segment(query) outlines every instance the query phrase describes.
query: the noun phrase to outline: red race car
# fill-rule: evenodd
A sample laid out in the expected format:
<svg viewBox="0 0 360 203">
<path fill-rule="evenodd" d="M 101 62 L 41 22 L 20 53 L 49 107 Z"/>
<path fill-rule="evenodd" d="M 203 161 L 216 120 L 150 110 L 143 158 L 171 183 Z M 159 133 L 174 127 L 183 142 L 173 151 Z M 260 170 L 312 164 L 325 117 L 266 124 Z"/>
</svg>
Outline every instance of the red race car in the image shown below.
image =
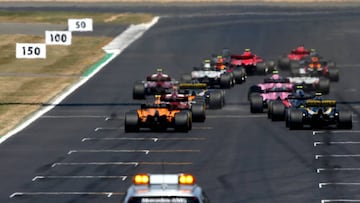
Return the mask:
<svg viewBox="0 0 360 203">
<path fill-rule="evenodd" d="M 305 57 L 309 56 L 311 51 L 305 48 L 305 47 L 301 45 L 291 51 L 290 53 L 284 56 L 281 56 L 278 60 L 278 67 L 283 69 L 287 69 L 290 68 L 290 65 L 292 61 L 299 61 L 303 59 Z"/>
<path fill-rule="evenodd" d="M 250 51 L 250 49 L 245 49 L 245 50 L 242 54 L 238 55 L 234 54 L 231 55 L 230 63 L 230 67 L 243 67 L 248 75 L 252 74 L 265 75 L 268 71 L 272 71 L 274 68 L 275 63 L 270 61 L 267 63 L 265 63 L 265 60 Z"/>
</svg>

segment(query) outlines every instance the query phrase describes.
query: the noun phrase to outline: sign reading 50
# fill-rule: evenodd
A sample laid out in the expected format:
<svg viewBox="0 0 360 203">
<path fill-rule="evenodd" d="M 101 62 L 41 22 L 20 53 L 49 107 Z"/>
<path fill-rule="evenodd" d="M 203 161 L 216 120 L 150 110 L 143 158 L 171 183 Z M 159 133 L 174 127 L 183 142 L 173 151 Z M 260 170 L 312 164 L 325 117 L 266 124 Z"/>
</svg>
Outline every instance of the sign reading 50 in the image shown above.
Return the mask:
<svg viewBox="0 0 360 203">
<path fill-rule="evenodd" d="M 68 19 L 68 30 L 70 31 L 85 32 L 89 31 L 93 31 L 93 19 L 89 18 L 85 18 L 83 19 Z"/>
</svg>

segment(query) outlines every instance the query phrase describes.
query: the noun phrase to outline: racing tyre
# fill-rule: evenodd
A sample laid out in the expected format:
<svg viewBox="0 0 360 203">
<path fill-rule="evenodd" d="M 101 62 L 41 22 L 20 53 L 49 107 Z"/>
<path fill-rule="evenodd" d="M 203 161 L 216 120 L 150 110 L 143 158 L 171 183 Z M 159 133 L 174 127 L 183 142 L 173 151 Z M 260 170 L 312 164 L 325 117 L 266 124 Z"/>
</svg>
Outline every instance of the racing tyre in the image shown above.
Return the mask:
<svg viewBox="0 0 360 203">
<path fill-rule="evenodd" d="M 184 111 L 182 111 L 180 112 L 175 114 L 175 127 L 174 125 L 175 131 L 184 132 L 188 132 L 190 129 L 190 120 L 188 112 Z"/>
<path fill-rule="evenodd" d="M 335 82 L 339 81 L 339 70 L 336 68 L 329 68 L 328 71 L 328 77 L 330 80 L 331 81 Z"/>
<path fill-rule="evenodd" d="M 317 89 L 317 91 L 323 94 L 329 94 L 330 88 L 330 80 L 327 78 L 320 78 Z"/>
<path fill-rule="evenodd" d="M 222 74 L 220 77 L 220 84 L 221 88 L 223 88 L 227 89 L 231 88 L 231 77 L 230 75 L 225 73 L 226 74 Z"/>
<path fill-rule="evenodd" d="M 290 110 L 291 109 L 286 109 L 285 112 L 285 116 L 284 117 L 285 121 L 285 125 L 288 129 L 289 127 L 289 120 L 290 116 L 289 118 Z"/>
<path fill-rule="evenodd" d="M 224 103 L 223 104 L 224 100 L 222 93 L 219 91 L 213 91 L 215 92 L 211 92 L 209 98 L 209 108 L 212 109 L 221 109 L 223 107 Z"/>
<path fill-rule="evenodd" d="M 284 69 L 289 69 L 290 64 L 290 60 L 287 56 L 283 56 L 278 59 L 278 64 L 279 68 Z"/>
<path fill-rule="evenodd" d="M 193 104 L 191 107 L 192 116 L 192 120 L 195 122 L 204 122 L 206 118 L 205 109 L 205 105 L 201 103 L 196 103 L 198 104 Z"/>
<path fill-rule="evenodd" d="M 302 113 L 302 112 L 296 109 L 292 109 L 289 111 L 288 120 L 288 125 L 290 129 L 301 129 L 303 127 L 303 123 L 302 118 L 303 120 Z"/>
<path fill-rule="evenodd" d="M 285 112 L 285 106 L 280 102 L 273 102 L 272 105 L 272 115 L 271 117 L 272 121 L 280 121 L 284 120 L 285 114 L 284 116 Z"/>
<path fill-rule="evenodd" d="M 181 82 L 184 83 L 190 83 L 192 80 L 192 76 L 188 74 L 185 74 L 181 76 Z"/>
<path fill-rule="evenodd" d="M 142 100 L 140 99 L 145 99 L 145 87 L 143 83 L 135 83 L 133 89 L 133 99 Z"/>
<path fill-rule="evenodd" d="M 268 104 L 267 118 L 268 117 L 270 120 L 272 117 L 272 113 L 273 101 L 269 101 Z"/>
<path fill-rule="evenodd" d="M 250 100 L 251 96 L 257 93 L 262 93 L 262 91 L 261 87 L 257 86 L 258 85 L 254 85 L 250 87 L 248 93 L 248 100 Z"/>
<path fill-rule="evenodd" d="M 235 81 L 238 85 L 239 84 L 243 83 L 246 79 L 246 73 L 244 69 L 245 68 L 240 67 L 236 67 L 235 69 L 234 67 L 233 74 L 235 78 Z"/>
<path fill-rule="evenodd" d="M 268 68 L 268 72 L 271 72 L 275 70 L 276 65 L 274 61 L 270 60 L 266 62 L 267 68 Z"/>
<path fill-rule="evenodd" d="M 298 76 L 299 74 L 300 65 L 298 61 L 291 61 L 290 64 L 289 69 L 290 67 L 290 72 L 291 76 Z"/>
<path fill-rule="evenodd" d="M 139 118 L 137 112 L 135 111 L 130 111 L 132 112 L 127 112 L 125 115 L 125 132 L 137 132 L 139 129 L 138 122 Z"/>
<path fill-rule="evenodd" d="M 338 128 L 347 129 L 352 129 L 352 113 L 349 111 L 343 111 L 339 112 L 339 115 Z"/>
<path fill-rule="evenodd" d="M 251 113 L 262 113 L 263 111 L 263 98 L 259 95 L 252 95 L 250 98 L 250 109 Z"/>
<path fill-rule="evenodd" d="M 261 63 L 257 63 L 256 66 L 256 73 L 259 75 L 266 75 L 267 71 L 267 67 L 265 63 L 263 62 Z"/>
</svg>

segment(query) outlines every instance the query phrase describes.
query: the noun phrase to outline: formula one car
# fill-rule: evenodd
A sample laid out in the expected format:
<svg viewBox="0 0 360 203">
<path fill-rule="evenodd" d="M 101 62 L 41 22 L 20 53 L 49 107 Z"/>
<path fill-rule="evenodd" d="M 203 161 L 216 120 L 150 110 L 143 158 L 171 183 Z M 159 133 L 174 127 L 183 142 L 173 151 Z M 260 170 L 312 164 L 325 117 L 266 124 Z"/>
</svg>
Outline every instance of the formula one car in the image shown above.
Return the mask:
<svg viewBox="0 0 360 203">
<path fill-rule="evenodd" d="M 163 73 L 162 69 L 157 69 L 157 73 L 147 76 L 146 80 L 144 81 L 139 81 L 134 84 L 133 91 L 133 99 L 145 99 L 146 94 L 147 95 L 151 95 L 162 94 L 166 92 L 167 90 L 172 88 L 173 86 L 178 84 L 178 81 L 174 80 L 168 75 Z"/>
<path fill-rule="evenodd" d="M 330 90 L 330 83 L 329 79 L 326 78 L 301 76 L 297 77 L 283 77 L 279 75 L 278 71 L 273 71 L 273 75 L 271 77 L 267 78 L 264 79 L 263 83 L 253 86 L 251 86 L 249 90 L 248 97 L 254 92 L 259 92 L 264 91 L 264 90 L 273 88 L 277 83 L 282 83 L 284 87 L 285 86 L 292 87 L 301 86 L 303 90 L 307 91 L 308 92 L 319 92 L 324 94 L 328 94 Z"/>
<path fill-rule="evenodd" d="M 204 122 L 206 118 L 205 110 L 206 106 L 202 99 L 196 99 L 196 95 L 191 95 L 187 93 L 183 94 L 184 93 L 180 93 L 176 88 L 172 93 L 161 95 L 160 98 L 161 104 L 166 104 L 170 105 L 170 108 L 173 109 L 186 110 L 190 110 L 192 114 L 192 120 L 195 122 Z"/>
<path fill-rule="evenodd" d="M 250 109 L 251 113 L 261 113 L 265 110 L 264 109 L 268 108 L 268 105 L 271 101 L 282 100 L 286 99 L 294 90 L 292 86 L 291 87 L 287 86 L 283 86 L 281 83 L 277 83 L 272 89 L 267 90 L 262 93 L 252 94 L 249 99 L 250 101 Z"/>
<path fill-rule="evenodd" d="M 298 47 L 294 49 L 288 54 L 284 56 L 279 57 L 278 62 L 278 67 L 282 69 L 288 69 L 290 68 L 290 64 L 295 61 L 299 61 L 310 54 L 310 50 L 307 49 L 303 46 L 298 46 Z"/>
<path fill-rule="evenodd" d="M 283 100 L 278 100 L 270 102 L 269 101 L 268 108 L 268 118 L 272 120 L 273 121 L 281 121 L 286 119 L 287 113 L 288 112 L 290 108 L 299 108 L 304 106 L 306 101 L 307 100 L 312 99 L 317 95 L 315 94 L 308 94 L 303 91 L 302 87 L 297 86 L 297 89 L 294 94 L 287 95 L 289 96 Z"/>
<path fill-rule="evenodd" d="M 336 100 L 320 100 L 315 99 L 311 100 L 306 100 L 305 107 L 295 108 L 291 108 L 288 112 L 286 124 L 290 129 L 299 129 L 304 127 L 305 124 L 313 128 L 321 128 L 325 127 L 334 126 L 338 128 L 351 129 L 352 127 L 352 113 L 349 111 L 341 111 L 336 108 Z"/>
<path fill-rule="evenodd" d="M 227 56 L 221 55 L 217 55 L 215 58 L 214 55 L 211 62 L 214 67 L 219 70 L 223 70 L 226 69 L 228 73 L 229 72 L 233 74 L 235 81 L 235 83 L 240 84 L 246 81 L 247 76 L 245 68 L 241 66 L 229 66 L 231 60 L 230 55 L 225 55 Z M 227 51 L 223 50 L 223 53 L 228 54 Z"/>
<path fill-rule="evenodd" d="M 238 55 L 232 54 L 231 56 L 230 67 L 243 67 L 248 75 L 252 74 L 256 74 L 265 75 L 269 70 L 271 71 L 273 70 L 275 66 L 274 62 L 270 61 L 269 60 L 268 65 L 261 57 L 254 54 L 249 50 L 251 49 L 245 49 L 245 50 L 242 54 Z"/>
<path fill-rule="evenodd" d="M 297 62 L 292 63 L 290 66 L 291 75 L 296 76 L 308 76 L 325 77 L 330 79 L 330 81 L 338 81 L 339 79 L 339 71 L 336 67 L 335 63 L 331 61 L 327 61 L 322 59 L 317 56 L 311 56 L 310 58 L 306 58 Z"/>
<path fill-rule="evenodd" d="M 176 108 L 168 104 L 161 103 L 160 99 L 160 95 L 156 95 L 156 100 L 154 104 L 142 104 L 140 109 L 134 111 L 130 111 L 125 114 L 125 132 L 134 132 L 139 131 L 140 128 L 149 128 L 156 131 L 163 131 L 169 128 L 173 128 L 177 131 L 183 132 L 187 132 L 191 130 L 192 124 L 192 115 L 190 111 Z"/>
<path fill-rule="evenodd" d="M 227 89 L 230 88 L 235 85 L 235 79 L 232 73 L 229 72 L 225 70 L 217 70 L 216 68 L 212 67 L 211 68 L 211 64 L 210 60 L 205 60 L 203 67 L 195 67 L 193 71 L 192 71 L 190 76 L 186 74 L 182 76 L 182 82 L 188 83 L 191 82 L 196 81 L 199 83 L 206 83 L 208 87 L 218 87 Z"/>
<path fill-rule="evenodd" d="M 207 108 L 212 109 L 218 109 L 222 108 L 225 104 L 225 90 L 219 89 L 209 89 L 207 88 L 207 84 L 203 83 L 180 83 L 179 86 L 180 89 L 179 92 L 185 94 L 191 95 L 194 98 L 191 100 L 199 101 L 205 103 Z"/>
</svg>

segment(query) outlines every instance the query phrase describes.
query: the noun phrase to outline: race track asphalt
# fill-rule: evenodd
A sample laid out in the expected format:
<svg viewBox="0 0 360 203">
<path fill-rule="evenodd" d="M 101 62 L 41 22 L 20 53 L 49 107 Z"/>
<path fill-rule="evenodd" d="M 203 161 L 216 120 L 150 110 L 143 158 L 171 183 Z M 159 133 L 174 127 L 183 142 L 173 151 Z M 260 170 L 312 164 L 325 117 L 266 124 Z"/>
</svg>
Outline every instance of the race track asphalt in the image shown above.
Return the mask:
<svg viewBox="0 0 360 203">
<path fill-rule="evenodd" d="M 243 202 L 250 203 L 317 202 L 334 199 L 360 199 L 360 185 L 347 183 L 360 183 L 360 156 L 360 149 L 359 112 L 360 104 L 358 47 L 360 47 L 360 7 L 338 8 L 323 8 L 295 7 L 287 8 L 247 6 L 221 7 L 221 12 L 215 12 L 214 7 L 181 8 L 181 12 L 165 16 L 141 38 L 135 42 L 87 83 L 67 98 L 57 107 L 40 118 L 24 130 L 0 145 L 0 202 L 19 203 L 32 202 L 36 203 L 57 202 L 76 203 L 80 202 L 93 203 L 97 202 L 110 203 L 120 202 L 131 182 L 131 176 L 137 173 L 172 173 L 185 172 L 195 174 L 199 185 L 203 187 L 212 202 L 231 203 Z M 226 47 L 238 53 L 247 48 L 266 59 L 274 59 L 300 44 L 315 48 L 324 56 L 337 62 L 340 72 L 340 82 L 332 84 L 328 98 L 338 99 L 341 109 L 350 109 L 354 116 L 354 127 L 352 131 L 333 131 L 315 132 L 310 129 L 289 131 L 283 122 L 272 122 L 263 114 L 250 114 L 246 91 L 251 85 L 261 81 L 262 76 L 250 76 L 245 84 L 239 85 L 226 92 L 226 106 L 220 110 L 208 110 L 205 123 L 194 123 L 192 132 L 186 133 L 162 132 L 123 133 L 124 113 L 138 107 L 139 101 L 132 100 L 132 87 L 134 82 L 143 79 L 158 67 L 162 67 L 167 73 L 179 79 L 182 74 L 190 71 L 204 59 Z M 9 196 L 18 192 L 24 193 L 9 199 Z M 110 10 L 117 10 L 113 7 L 104 7 Z M 332 155 L 354 155 L 340 157 Z"/>
</svg>

